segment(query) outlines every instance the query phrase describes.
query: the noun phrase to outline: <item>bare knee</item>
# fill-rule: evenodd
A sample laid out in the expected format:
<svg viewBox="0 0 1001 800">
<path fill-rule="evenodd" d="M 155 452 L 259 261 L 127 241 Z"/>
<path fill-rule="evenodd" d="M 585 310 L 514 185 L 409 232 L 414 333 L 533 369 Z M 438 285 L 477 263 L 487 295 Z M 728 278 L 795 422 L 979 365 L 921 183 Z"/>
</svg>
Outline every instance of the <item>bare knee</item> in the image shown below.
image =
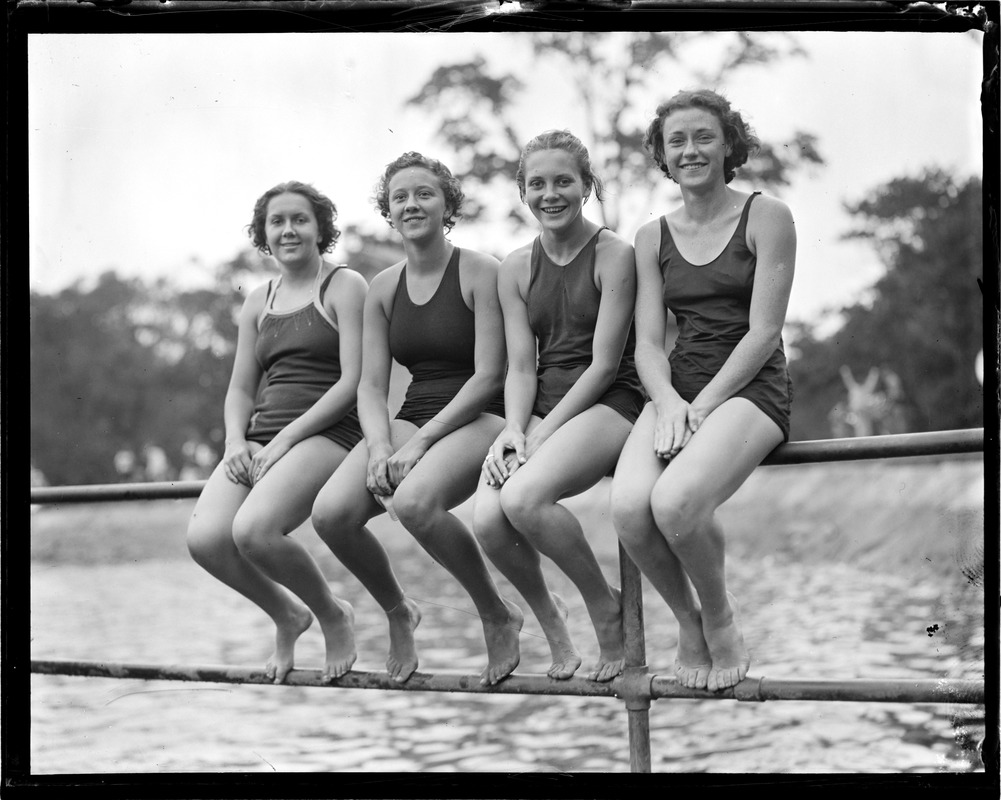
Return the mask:
<svg viewBox="0 0 1001 800">
<path fill-rule="evenodd" d="M 243 556 L 252 561 L 260 559 L 271 545 L 273 537 L 283 534 L 264 521 L 249 515 L 242 515 L 238 513 L 234 520 L 232 536 L 236 547 Z"/>
<path fill-rule="evenodd" d="M 508 522 L 500 506 L 498 494 L 495 490 L 490 490 L 492 494 L 482 497 L 478 496 L 474 505 L 472 521 L 473 533 L 483 550 L 489 554 L 499 552 L 510 543 L 506 530 Z"/>
<path fill-rule="evenodd" d="M 516 529 L 524 533 L 529 534 L 543 507 L 549 503 L 537 490 L 536 486 L 523 481 L 517 482 L 512 481 L 505 484 L 500 491 L 500 507 L 504 515 Z"/>
<path fill-rule="evenodd" d="M 650 535 L 651 529 L 655 524 L 651 509 L 651 499 L 648 492 L 640 492 L 633 488 L 613 484 L 610 499 L 610 508 L 613 524 L 619 537 L 627 546 L 631 544 L 642 545 Z"/>
<path fill-rule="evenodd" d="M 355 512 L 345 504 L 337 502 L 325 501 L 320 498 L 314 504 L 311 515 L 311 524 L 318 535 L 329 547 L 334 548 L 347 532 L 362 527 L 367 520 Z"/>
<path fill-rule="evenodd" d="M 653 491 L 650 506 L 655 523 L 671 545 L 685 546 L 712 517 L 713 510 L 696 492 L 673 488 L 671 490 Z"/>
<path fill-rule="evenodd" d="M 445 511 L 442 507 L 436 495 L 425 486 L 409 486 L 405 480 L 393 495 L 393 507 L 402 525 L 412 534 L 418 537 L 434 529 L 438 516 Z"/>
</svg>

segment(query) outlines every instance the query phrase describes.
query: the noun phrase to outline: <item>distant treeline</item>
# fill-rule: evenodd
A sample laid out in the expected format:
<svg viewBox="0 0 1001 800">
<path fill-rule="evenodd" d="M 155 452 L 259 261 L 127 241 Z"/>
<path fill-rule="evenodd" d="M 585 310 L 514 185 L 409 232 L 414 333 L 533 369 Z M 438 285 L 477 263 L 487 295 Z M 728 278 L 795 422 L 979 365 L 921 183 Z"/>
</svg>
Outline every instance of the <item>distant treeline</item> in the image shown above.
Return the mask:
<svg viewBox="0 0 1001 800">
<path fill-rule="evenodd" d="M 114 457 L 123 450 L 137 454 L 158 447 L 178 469 L 195 443 L 222 449 L 222 409 L 236 337 L 236 314 L 248 290 L 272 276 L 266 263 L 250 249 L 214 269 L 211 287 L 185 290 L 165 280 L 149 283 L 106 272 L 91 286 L 77 284 L 54 294 L 30 294 L 31 422 L 31 463 L 53 485 L 104 483 L 119 479 Z M 838 331 L 821 337 L 809 323 L 790 326 L 786 341 L 794 387 L 792 436 L 799 440 L 858 434 L 858 410 L 866 406 L 871 413 L 872 432 L 936 430 L 983 426 L 983 395 L 974 367 L 983 343 L 984 301 L 979 282 L 983 274 L 981 182 L 975 178 L 960 182 L 937 169 L 885 183 L 848 208 L 857 222 L 847 236 L 870 240 L 887 269 L 865 297 L 843 310 Z M 391 241 L 351 232 L 347 261 L 369 278 L 402 256 Z M 855 407 L 849 403 L 850 387 L 855 386 Z"/>
</svg>

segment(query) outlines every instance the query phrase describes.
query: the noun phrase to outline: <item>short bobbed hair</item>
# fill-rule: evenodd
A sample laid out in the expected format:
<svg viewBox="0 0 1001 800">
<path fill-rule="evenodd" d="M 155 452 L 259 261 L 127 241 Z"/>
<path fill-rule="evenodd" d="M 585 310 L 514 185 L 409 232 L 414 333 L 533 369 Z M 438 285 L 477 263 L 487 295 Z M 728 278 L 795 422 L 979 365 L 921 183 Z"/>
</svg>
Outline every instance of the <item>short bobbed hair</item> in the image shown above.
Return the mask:
<svg viewBox="0 0 1001 800">
<path fill-rule="evenodd" d="M 535 152 L 550 150 L 563 150 L 573 157 L 584 183 L 586 200 L 592 191 L 598 201 L 602 202 L 603 184 L 593 170 L 588 150 L 578 138 L 568 130 L 548 130 L 536 136 L 527 143 L 522 150 L 517 168 L 516 177 L 520 198 L 524 201 L 526 193 L 525 166 L 528 156 Z"/>
<path fill-rule="evenodd" d="M 760 146 L 759 140 L 740 115 L 722 95 L 714 91 L 702 90 L 681 91 L 657 107 L 655 116 L 647 128 L 643 142 L 660 171 L 677 183 L 665 162 L 665 151 L 663 135 L 663 125 L 666 118 L 676 111 L 687 108 L 703 109 L 713 114 L 719 121 L 723 131 L 725 143 L 731 148 L 724 161 L 724 183 L 731 183 L 737 171 Z"/>
<path fill-rule="evenodd" d="M 253 244 L 261 253 L 270 254 L 270 249 L 267 243 L 266 230 L 266 216 L 269 203 L 274 197 L 286 193 L 295 193 L 304 197 L 310 202 L 319 227 L 318 248 L 321 253 L 332 251 L 341 233 L 334 223 L 338 216 L 336 207 L 330 199 L 309 184 L 297 181 L 289 181 L 277 185 L 265 192 L 255 203 L 252 221 L 247 227 Z"/>
<path fill-rule="evenodd" d="M 418 152 L 410 151 L 403 154 L 387 165 L 376 185 L 373 201 L 381 214 L 392 227 L 389 199 L 389 186 L 392 179 L 397 173 L 405 169 L 415 167 L 426 169 L 438 178 L 445 200 L 446 210 L 443 222 L 446 231 L 450 231 L 462 215 L 461 208 L 465 198 L 460 182 L 443 163 L 436 159 L 427 157 Z"/>
</svg>

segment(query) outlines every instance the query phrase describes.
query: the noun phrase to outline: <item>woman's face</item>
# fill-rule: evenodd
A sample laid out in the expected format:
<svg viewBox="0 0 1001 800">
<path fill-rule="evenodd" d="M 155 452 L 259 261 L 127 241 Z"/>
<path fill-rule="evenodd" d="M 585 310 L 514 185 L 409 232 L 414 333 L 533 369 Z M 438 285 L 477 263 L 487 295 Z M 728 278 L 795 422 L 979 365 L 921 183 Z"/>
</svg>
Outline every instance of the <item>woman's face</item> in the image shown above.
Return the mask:
<svg viewBox="0 0 1001 800">
<path fill-rule="evenodd" d="M 406 239 L 419 239 L 435 235 L 442 235 L 447 208 L 445 197 L 439 178 L 434 172 L 422 167 L 408 167 L 393 175 L 388 185 L 388 198 L 390 213 L 390 219 L 395 229 Z"/>
<path fill-rule="evenodd" d="M 267 244 L 272 254 L 279 262 L 290 266 L 310 262 L 319 252 L 319 226 L 312 204 L 309 199 L 299 193 L 287 192 L 275 196 L 269 201 L 265 217 L 265 231 Z"/>
<path fill-rule="evenodd" d="M 587 188 L 574 157 L 562 149 L 549 149 L 532 152 L 528 155 L 525 162 L 525 202 L 544 230 L 556 231 L 564 228 L 578 218 L 581 213 Z"/>
<path fill-rule="evenodd" d="M 725 183 L 724 161 L 729 152 L 720 120 L 710 111 L 695 107 L 677 109 L 664 119 L 662 131 L 664 144 L 665 163 L 674 179 L 683 187 L 695 188 L 715 184 L 716 180 Z"/>
</svg>

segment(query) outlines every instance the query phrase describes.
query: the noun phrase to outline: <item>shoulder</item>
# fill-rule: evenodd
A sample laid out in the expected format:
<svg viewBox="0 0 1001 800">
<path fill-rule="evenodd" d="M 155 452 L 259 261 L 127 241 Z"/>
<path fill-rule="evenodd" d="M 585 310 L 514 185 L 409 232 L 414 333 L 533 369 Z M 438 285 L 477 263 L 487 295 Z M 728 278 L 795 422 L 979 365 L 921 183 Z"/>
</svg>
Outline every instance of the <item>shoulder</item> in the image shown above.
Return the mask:
<svg viewBox="0 0 1001 800">
<path fill-rule="evenodd" d="M 365 279 L 360 273 L 346 265 L 335 265 L 332 270 L 333 274 L 330 280 L 329 286 L 348 291 L 355 290 L 367 290 L 368 285 Z"/>
<path fill-rule="evenodd" d="M 258 286 L 250 292 L 244 301 L 241 313 L 255 318 L 264 310 L 267 298 L 272 281 L 268 281 Z"/>
<path fill-rule="evenodd" d="M 661 233 L 662 217 L 658 217 L 643 224 L 637 231 L 634 241 L 636 247 L 644 246 L 659 245 Z"/>
<path fill-rule="evenodd" d="M 391 297 L 395 291 L 400 279 L 403 269 L 405 265 L 405 261 L 401 261 L 377 273 L 372 280 L 369 287 L 369 293 L 378 296 L 386 296 Z"/>
<path fill-rule="evenodd" d="M 516 275 L 528 270 L 530 270 L 531 258 L 534 242 L 533 240 L 508 254 L 501 263 L 500 268 L 501 275 Z"/>
<path fill-rule="evenodd" d="M 607 259 L 630 259 L 633 255 L 634 250 L 631 244 L 612 230 L 607 228 L 600 231 L 596 246 L 596 251 L 602 260 Z"/>
<path fill-rule="evenodd" d="M 791 210 L 783 201 L 765 194 L 758 194 L 751 204 L 748 216 L 748 225 L 757 227 L 774 225 L 778 226 L 793 225 L 794 221 Z"/>
<path fill-rule="evenodd" d="M 500 266 L 500 261 L 492 256 L 481 252 L 462 248 L 460 252 L 459 269 L 461 281 L 470 280 L 477 284 L 495 284 Z"/>
</svg>

